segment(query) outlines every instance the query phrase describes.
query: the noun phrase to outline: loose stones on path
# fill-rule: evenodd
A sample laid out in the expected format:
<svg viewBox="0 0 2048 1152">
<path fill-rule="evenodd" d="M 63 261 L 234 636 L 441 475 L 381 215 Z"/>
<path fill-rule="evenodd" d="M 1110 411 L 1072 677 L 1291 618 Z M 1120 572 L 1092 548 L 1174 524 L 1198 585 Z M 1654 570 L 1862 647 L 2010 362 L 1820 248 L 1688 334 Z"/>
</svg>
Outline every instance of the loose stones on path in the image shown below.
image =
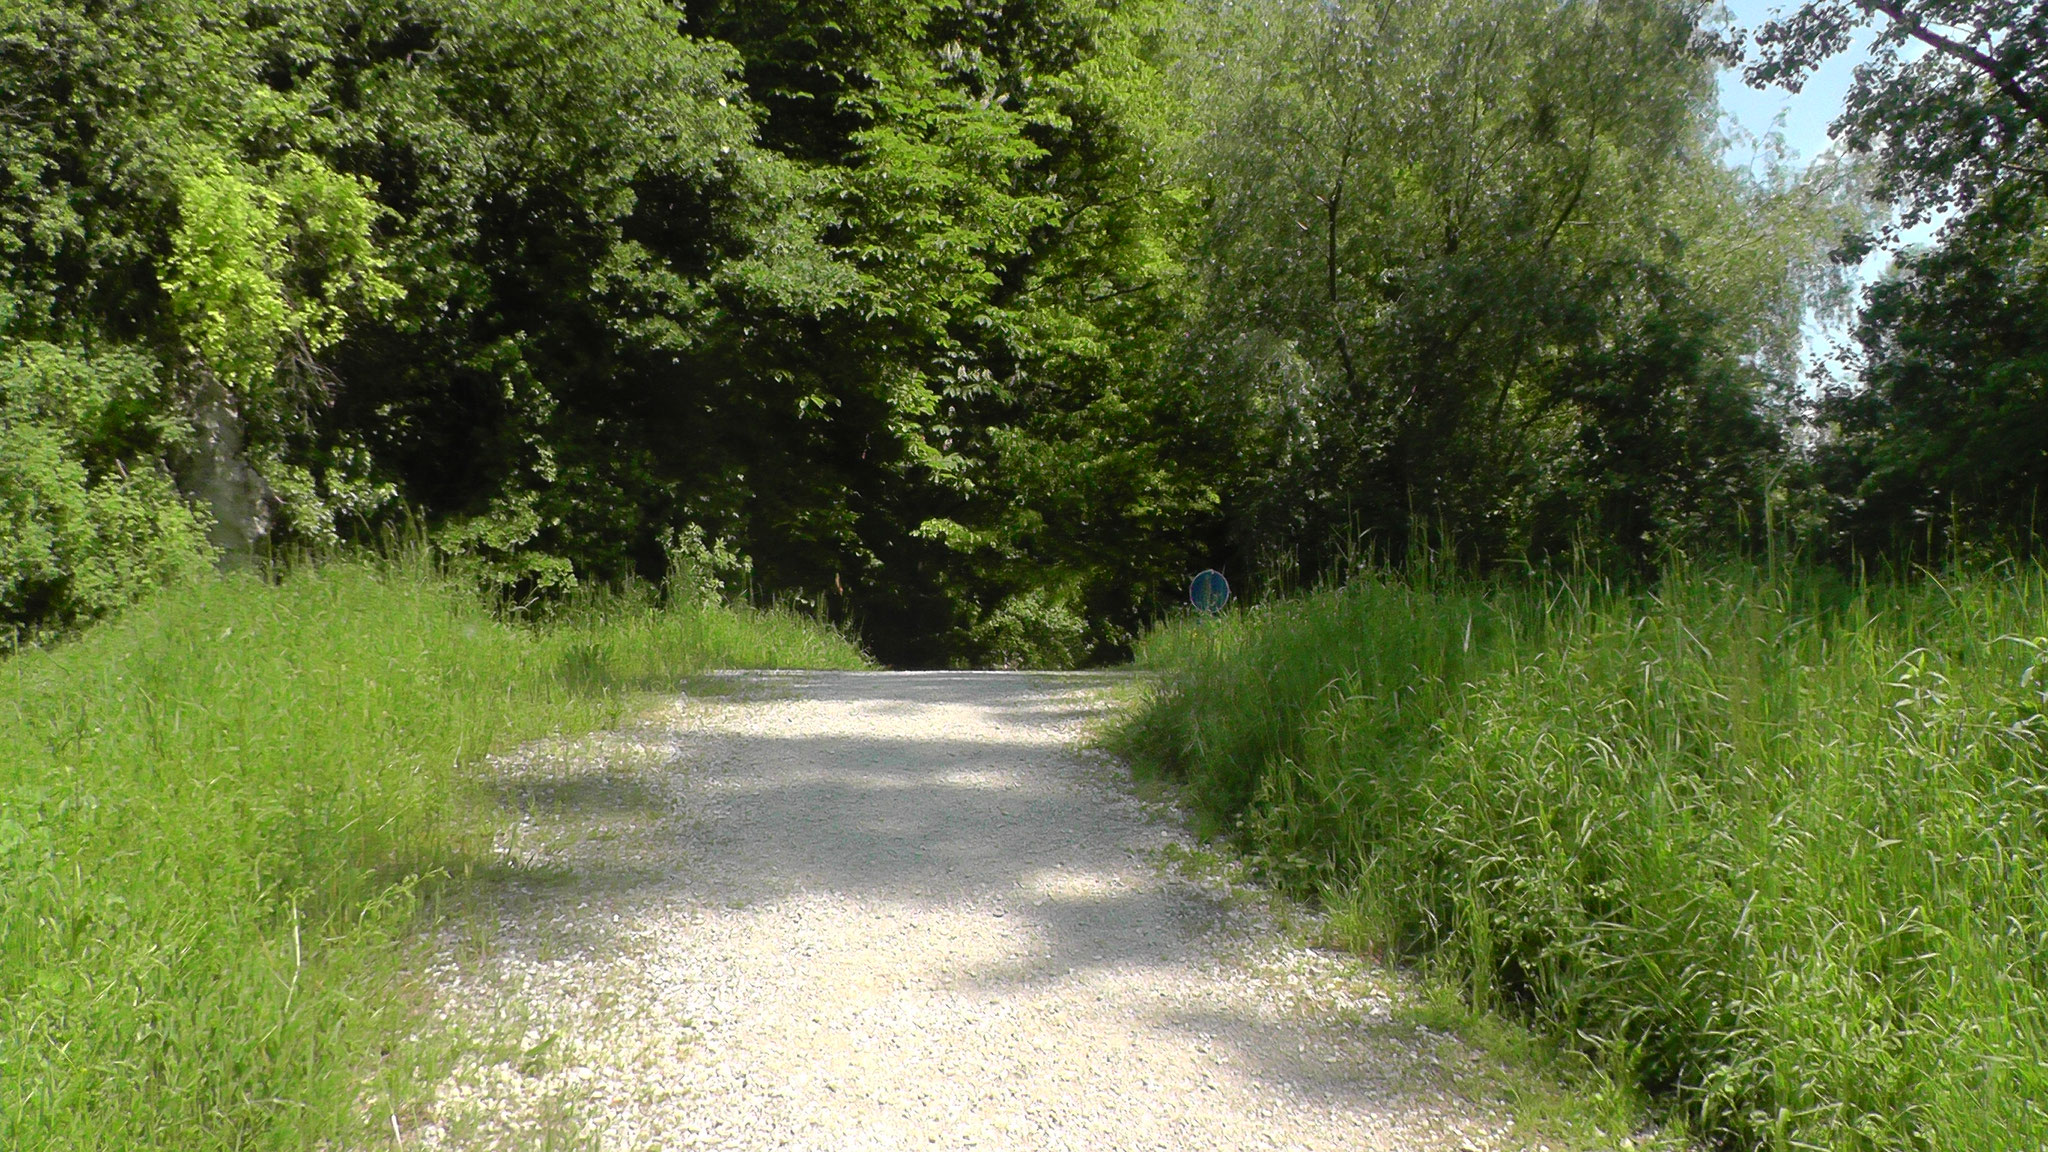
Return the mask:
<svg viewBox="0 0 2048 1152">
<path fill-rule="evenodd" d="M 684 698 L 637 728 L 572 747 L 537 748 L 505 765 L 508 799 L 526 812 L 515 854 L 543 882 L 508 889 L 496 937 L 440 973 L 451 1011 L 508 1039 L 457 1069 L 411 1140 L 426 1146 L 527 1148 L 554 1138 L 618 1149 L 848 1149 L 932 1147 L 1043 1149 L 1475 1149 L 1501 1143 L 1502 1119 L 1450 1092 L 1440 1061 L 1462 1058 L 1450 1042 L 1390 1020 L 1394 985 L 1358 962 L 1288 944 L 1257 902 L 1218 882 L 1192 882 L 1161 863 L 1188 851 L 1176 821 L 1136 799 L 1117 765 L 1077 749 L 1112 677 L 987 673 L 834 673 L 731 676 L 722 695 Z"/>
</svg>

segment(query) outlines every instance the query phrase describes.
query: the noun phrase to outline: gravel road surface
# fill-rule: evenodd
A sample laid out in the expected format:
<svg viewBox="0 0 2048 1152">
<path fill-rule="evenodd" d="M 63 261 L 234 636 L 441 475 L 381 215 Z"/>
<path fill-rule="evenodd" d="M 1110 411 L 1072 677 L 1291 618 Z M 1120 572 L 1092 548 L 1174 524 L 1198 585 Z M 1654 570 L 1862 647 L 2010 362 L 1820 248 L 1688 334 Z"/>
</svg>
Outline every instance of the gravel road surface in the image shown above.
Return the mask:
<svg viewBox="0 0 2048 1152">
<path fill-rule="evenodd" d="M 1481 1149 L 1504 1144 L 1503 1118 L 1451 1091 L 1459 1046 L 1389 1015 L 1402 992 L 1383 972 L 1302 946 L 1276 930 L 1270 904 L 1204 872 L 1172 813 L 1136 798 L 1121 767 L 1079 744 L 1101 712 L 1113 674 L 877 673 L 734 674 L 619 733 L 532 750 L 503 764 L 506 796 L 524 815 L 508 850 L 521 864 L 492 932 L 452 946 L 438 976 L 452 1011 L 500 1037 L 451 1073 L 432 1109 L 405 1122 L 406 1147 L 672 1149 Z"/>
</svg>

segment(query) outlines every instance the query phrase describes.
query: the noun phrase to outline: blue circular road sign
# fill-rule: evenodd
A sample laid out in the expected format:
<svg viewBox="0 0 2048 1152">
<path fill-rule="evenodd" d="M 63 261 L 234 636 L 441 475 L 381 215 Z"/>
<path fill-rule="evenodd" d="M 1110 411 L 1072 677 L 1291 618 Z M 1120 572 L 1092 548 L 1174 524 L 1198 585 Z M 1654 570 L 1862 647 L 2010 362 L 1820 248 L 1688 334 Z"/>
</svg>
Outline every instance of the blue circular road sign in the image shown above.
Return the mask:
<svg viewBox="0 0 2048 1152">
<path fill-rule="evenodd" d="M 1217 570 L 1207 569 L 1196 575 L 1189 585 L 1189 599 L 1194 609 L 1209 613 L 1219 612 L 1229 601 L 1231 593 L 1226 578 Z"/>
</svg>

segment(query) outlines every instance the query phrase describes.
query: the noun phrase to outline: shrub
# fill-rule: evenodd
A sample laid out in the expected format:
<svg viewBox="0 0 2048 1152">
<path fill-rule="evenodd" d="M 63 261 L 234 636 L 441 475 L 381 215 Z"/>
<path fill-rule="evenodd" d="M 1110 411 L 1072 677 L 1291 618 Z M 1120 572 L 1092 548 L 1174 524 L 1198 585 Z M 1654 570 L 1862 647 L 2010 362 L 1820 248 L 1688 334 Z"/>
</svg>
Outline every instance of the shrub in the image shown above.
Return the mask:
<svg viewBox="0 0 2048 1152">
<path fill-rule="evenodd" d="M 11 629 L 16 639 L 35 640 L 102 615 L 205 565 L 210 555 L 202 516 L 180 496 L 158 458 L 135 445 L 154 445 L 161 430 L 138 414 L 138 404 L 157 386 L 150 362 L 127 352 L 93 355 L 44 343 L 18 342 L 0 352 L 0 629 Z"/>
</svg>

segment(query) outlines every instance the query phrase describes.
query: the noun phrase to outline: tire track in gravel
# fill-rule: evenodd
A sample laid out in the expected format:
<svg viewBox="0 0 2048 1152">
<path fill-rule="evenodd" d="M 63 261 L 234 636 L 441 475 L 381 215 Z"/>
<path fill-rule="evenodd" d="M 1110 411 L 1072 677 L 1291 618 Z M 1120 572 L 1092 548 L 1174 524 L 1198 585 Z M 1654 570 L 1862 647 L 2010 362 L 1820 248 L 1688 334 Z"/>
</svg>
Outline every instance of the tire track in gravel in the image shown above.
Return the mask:
<svg viewBox="0 0 2048 1152">
<path fill-rule="evenodd" d="M 507 795 L 529 815 L 514 852 L 555 879 L 509 893 L 484 954 L 437 970 L 451 1013 L 510 1026 L 511 1042 L 456 1069 L 407 1146 L 527 1148 L 562 1141 L 614 1149 L 1437 1149 L 1493 1148 L 1504 1140 L 1503 1118 L 1454 1094 L 1440 1062 L 1460 1058 L 1455 1044 L 1389 1020 L 1394 984 L 1358 962 L 1287 944 L 1256 904 L 1177 877 L 1159 861 L 1186 840 L 1177 823 L 1137 799 L 1117 764 L 1076 749 L 1115 674 L 935 673 L 733 674 L 728 695 L 686 697 L 633 729 L 569 746 L 534 748 L 504 764 Z"/>
</svg>

